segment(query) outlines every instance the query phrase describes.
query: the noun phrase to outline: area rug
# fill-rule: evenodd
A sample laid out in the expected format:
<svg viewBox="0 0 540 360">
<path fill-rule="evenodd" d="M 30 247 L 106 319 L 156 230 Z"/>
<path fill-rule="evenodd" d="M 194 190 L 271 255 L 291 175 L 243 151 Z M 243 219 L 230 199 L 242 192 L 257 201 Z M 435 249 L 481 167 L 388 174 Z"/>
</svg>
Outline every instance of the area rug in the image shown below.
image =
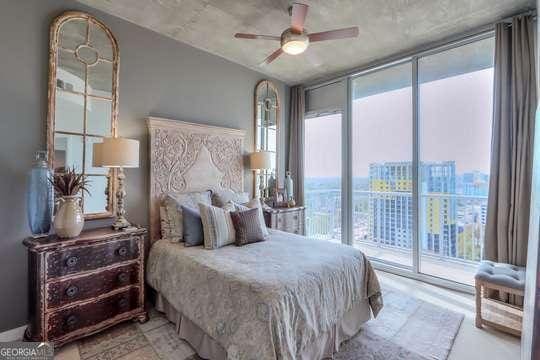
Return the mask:
<svg viewBox="0 0 540 360">
<path fill-rule="evenodd" d="M 356 336 L 342 344 L 339 352 L 333 356 L 337 360 L 422 360 L 446 360 L 463 319 L 463 315 L 428 303 L 391 288 L 383 287 L 384 307 L 377 318 L 365 324 Z M 174 325 L 155 311 L 151 311 L 149 320 L 146 324 L 128 323 L 121 324 L 97 335 L 82 340 L 78 343 L 81 360 L 135 359 L 196 360 L 200 359 L 186 342 L 178 338 Z"/>
</svg>

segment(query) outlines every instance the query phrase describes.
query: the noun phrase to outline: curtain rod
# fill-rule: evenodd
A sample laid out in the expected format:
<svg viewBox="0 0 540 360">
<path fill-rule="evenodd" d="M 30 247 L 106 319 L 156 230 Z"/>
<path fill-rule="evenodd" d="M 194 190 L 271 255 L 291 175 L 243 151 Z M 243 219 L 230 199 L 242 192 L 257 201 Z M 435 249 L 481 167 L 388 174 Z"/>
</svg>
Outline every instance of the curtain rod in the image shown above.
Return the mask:
<svg viewBox="0 0 540 360">
<path fill-rule="evenodd" d="M 495 24 L 503 22 L 509 22 L 511 27 L 511 22 L 514 17 L 532 15 L 536 21 L 536 9 L 532 9 L 519 13 L 513 15 L 482 26 L 467 32 L 451 36 L 440 41 L 432 42 L 416 48 L 373 61 L 363 66 L 354 68 L 350 70 L 317 80 L 303 84 L 306 91 L 313 90 L 338 83 L 349 77 L 364 71 L 388 65 L 437 48 L 443 47 L 449 44 L 457 43 L 465 39 L 470 38 L 494 31 Z"/>
<path fill-rule="evenodd" d="M 531 15 L 533 16 L 533 20 L 536 20 L 537 18 L 537 13 L 535 9 L 533 9 L 507 17 L 499 21 L 494 22 L 493 25 L 495 25 L 498 23 L 506 23 L 511 24 L 514 18 L 517 17 L 527 16 Z"/>
</svg>

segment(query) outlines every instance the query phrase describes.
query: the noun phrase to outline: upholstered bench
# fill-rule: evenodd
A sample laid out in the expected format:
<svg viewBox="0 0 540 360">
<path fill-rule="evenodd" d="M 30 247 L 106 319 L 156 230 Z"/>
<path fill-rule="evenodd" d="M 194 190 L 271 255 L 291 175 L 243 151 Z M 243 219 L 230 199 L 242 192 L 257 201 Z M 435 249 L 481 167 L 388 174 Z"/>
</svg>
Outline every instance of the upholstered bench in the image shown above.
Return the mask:
<svg viewBox="0 0 540 360">
<path fill-rule="evenodd" d="M 523 296 L 525 287 L 525 268 L 502 263 L 497 263 L 490 261 L 482 261 L 475 276 L 476 298 L 476 327 L 482 328 L 482 325 L 487 325 L 517 336 L 521 336 L 521 323 L 523 312 L 523 308 L 500 301 L 488 297 L 489 290 L 493 290 L 514 295 Z M 483 304 L 488 307 L 489 311 L 482 312 L 482 308 Z"/>
</svg>

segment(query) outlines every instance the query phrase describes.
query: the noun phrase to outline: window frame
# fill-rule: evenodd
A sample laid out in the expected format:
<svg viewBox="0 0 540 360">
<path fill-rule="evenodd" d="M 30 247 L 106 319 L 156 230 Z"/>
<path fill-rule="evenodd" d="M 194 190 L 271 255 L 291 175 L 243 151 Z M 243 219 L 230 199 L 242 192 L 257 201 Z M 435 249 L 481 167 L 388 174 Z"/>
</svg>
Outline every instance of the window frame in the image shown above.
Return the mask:
<svg viewBox="0 0 540 360">
<path fill-rule="evenodd" d="M 401 56 L 399 54 L 368 66 L 360 70 L 310 86 L 305 87 L 305 92 L 338 82 L 345 82 L 346 94 L 341 107 L 305 112 L 304 121 L 312 117 L 339 112 L 342 116 L 342 208 L 342 243 L 352 245 L 353 218 L 352 159 L 352 100 L 353 90 L 352 83 L 355 78 L 406 63 L 410 62 L 412 66 L 412 180 L 412 214 L 413 218 L 412 227 L 412 269 L 403 267 L 374 258 L 370 258 L 375 268 L 452 289 L 473 294 L 475 287 L 462 283 L 426 274 L 420 272 L 420 259 L 421 255 L 419 227 L 420 223 L 420 180 L 419 168 L 420 158 L 419 117 L 419 78 L 418 67 L 419 59 L 487 39 L 496 37 L 494 29 L 491 25 L 489 28 L 467 34 L 420 49 Z"/>
</svg>

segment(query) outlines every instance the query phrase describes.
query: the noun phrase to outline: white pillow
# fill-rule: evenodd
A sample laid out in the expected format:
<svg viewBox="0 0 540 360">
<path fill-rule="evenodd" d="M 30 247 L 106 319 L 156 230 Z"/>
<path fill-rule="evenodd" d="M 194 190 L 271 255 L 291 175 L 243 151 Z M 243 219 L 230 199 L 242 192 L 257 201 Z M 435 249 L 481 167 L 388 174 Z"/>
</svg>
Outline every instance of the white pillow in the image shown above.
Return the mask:
<svg viewBox="0 0 540 360">
<path fill-rule="evenodd" d="M 230 201 L 237 203 L 245 203 L 249 201 L 249 194 L 246 192 L 235 192 L 231 190 L 227 189 L 222 189 L 212 193 L 212 205 L 222 207 Z"/>
<path fill-rule="evenodd" d="M 235 229 L 230 214 L 230 212 L 235 210 L 234 206 L 227 204 L 222 208 L 210 205 L 199 203 L 199 209 L 202 223 L 204 236 L 204 247 L 207 249 L 216 249 L 231 244 L 235 243 Z"/>
<path fill-rule="evenodd" d="M 161 234 L 163 239 L 167 239 L 172 242 L 179 242 L 183 241 L 183 231 L 182 206 L 193 208 L 197 208 L 198 204 L 201 203 L 209 205 L 211 204 L 211 191 L 205 191 L 203 192 L 179 193 L 169 193 L 165 195 L 161 209 L 160 207 L 161 225 Z"/>
<path fill-rule="evenodd" d="M 260 222 L 262 232 L 265 237 L 269 235 L 268 229 L 267 229 L 265 221 L 261 202 L 259 198 L 254 198 L 249 201 L 242 204 L 239 204 L 235 202 L 230 202 L 228 203 L 234 206 L 234 207 L 237 211 L 241 211 L 253 208 L 258 208 L 259 224 Z"/>
</svg>

